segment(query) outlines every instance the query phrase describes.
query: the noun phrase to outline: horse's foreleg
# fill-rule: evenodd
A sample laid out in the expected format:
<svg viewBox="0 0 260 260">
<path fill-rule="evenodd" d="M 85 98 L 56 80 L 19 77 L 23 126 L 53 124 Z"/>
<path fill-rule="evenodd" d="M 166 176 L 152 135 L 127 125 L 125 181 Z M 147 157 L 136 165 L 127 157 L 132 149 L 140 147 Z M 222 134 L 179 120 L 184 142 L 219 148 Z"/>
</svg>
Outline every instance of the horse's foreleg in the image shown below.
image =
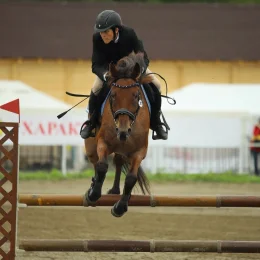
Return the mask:
<svg viewBox="0 0 260 260">
<path fill-rule="evenodd" d="M 109 153 L 108 150 L 107 146 L 103 140 L 99 139 L 98 141 L 97 148 L 98 161 L 95 166 L 95 170 L 96 172 L 95 177 L 92 182 L 90 189 L 87 191 L 86 196 L 87 201 L 91 203 L 96 202 L 101 196 L 103 183 L 108 169 L 108 160 L 107 158 Z"/>
<path fill-rule="evenodd" d="M 144 157 L 140 154 L 138 154 L 133 157 L 131 161 L 131 166 L 130 170 L 127 174 L 125 180 L 124 190 L 120 200 L 115 204 L 111 211 L 112 215 L 116 217 L 120 217 L 124 215 L 125 211 L 126 213 L 128 209 L 128 203 L 131 196 L 131 192 L 137 181 L 137 177 L 138 169 L 140 165 L 143 158 Z"/>
</svg>

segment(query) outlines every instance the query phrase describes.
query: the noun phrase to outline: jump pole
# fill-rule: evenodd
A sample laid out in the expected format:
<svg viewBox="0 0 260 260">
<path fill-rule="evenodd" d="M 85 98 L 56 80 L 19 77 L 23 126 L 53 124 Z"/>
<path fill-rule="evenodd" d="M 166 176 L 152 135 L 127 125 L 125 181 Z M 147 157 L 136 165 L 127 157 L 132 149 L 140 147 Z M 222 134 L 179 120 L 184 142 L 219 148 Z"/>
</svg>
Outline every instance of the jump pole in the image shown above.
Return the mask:
<svg viewBox="0 0 260 260">
<path fill-rule="evenodd" d="M 132 195 L 129 202 L 129 206 L 133 206 L 168 207 L 218 207 L 216 208 L 225 207 L 260 207 L 260 196 L 154 196 Z M 120 199 L 120 195 L 103 195 L 96 203 L 90 204 L 85 200 L 85 195 L 52 194 L 19 194 L 18 199 L 20 204 L 24 204 L 28 206 L 83 206 L 87 207 L 92 206 L 112 206 Z"/>
<path fill-rule="evenodd" d="M 61 240 L 51 240 L 44 239 L 40 240 L 21 240 L 19 248 L 28 251 L 34 251 L 77 252 L 152 252 L 190 252 L 225 253 L 260 253 L 260 241 L 229 241 L 207 240 L 206 241 L 200 240 L 150 240 L 143 241 L 133 240 Z"/>
</svg>

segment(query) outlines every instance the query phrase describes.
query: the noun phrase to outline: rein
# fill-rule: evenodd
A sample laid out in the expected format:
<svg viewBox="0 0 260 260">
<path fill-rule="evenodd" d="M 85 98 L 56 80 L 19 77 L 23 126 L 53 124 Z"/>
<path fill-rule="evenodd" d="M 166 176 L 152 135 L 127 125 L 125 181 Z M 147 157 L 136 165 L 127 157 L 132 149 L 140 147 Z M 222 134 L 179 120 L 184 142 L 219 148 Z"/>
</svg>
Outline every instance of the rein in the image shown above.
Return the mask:
<svg viewBox="0 0 260 260">
<path fill-rule="evenodd" d="M 85 98 L 72 107 L 66 111 L 65 111 L 57 116 L 58 119 L 62 118 L 65 115 L 71 110 L 75 107 L 77 106 L 90 97 L 90 95 L 79 94 L 71 93 L 66 91 L 65 93 L 70 96 L 77 97 L 85 97 Z M 173 98 L 168 96 L 168 88 L 166 80 L 159 74 L 157 73 L 152 72 L 144 75 L 143 73 L 141 77 L 149 75 L 154 74 L 158 76 L 164 81 L 166 88 L 166 95 L 161 95 L 161 97 L 166 98 L 167 98 L 167 102 L 171 105 L 175 105 L 176 104 L 176 100 Z M 130 85 L 125 86 L 121 86 L 114 82 L 113 81 L 114 86 L 121 88 L 128 88 L 133 87 L 133 84 L 135 87 L 137 83 L 140 87 L 140 83 L 138 82 L 136 82 Z M 172 102 L 172 103 L 168 101 L 171 100 Z M 140 106 L 141 105 L 137 106 L 140 107 Z"/>
<path fill-rule="evenodd" d="M 161 93 L 161 97 L 166 98 L 167 98 L 167 102 L 171 105 L 175 105 L 176 104 L 176 100 L 173 98 L 168 96 L 168 86 L 166 81 L 164 77 L 163 78 L 160 74 L 153 72 L 146 74 L 142 74 L 141 79 L 143 76 L 147 76 L 153 74 L 158 76 L 164 81 L 166 89 L 166 95 L 162 95 Z M 173 103 L 169 102 L 170 99 Z"/>
</svg>

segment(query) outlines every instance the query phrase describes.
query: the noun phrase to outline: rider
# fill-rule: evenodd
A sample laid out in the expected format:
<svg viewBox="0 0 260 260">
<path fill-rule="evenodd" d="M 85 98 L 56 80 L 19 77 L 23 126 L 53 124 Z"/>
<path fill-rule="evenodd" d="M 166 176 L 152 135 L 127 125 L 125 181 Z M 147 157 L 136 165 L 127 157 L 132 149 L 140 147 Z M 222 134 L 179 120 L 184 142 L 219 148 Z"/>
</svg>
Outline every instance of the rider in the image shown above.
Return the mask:
<svg viewBox="0 0 260 260">
<path fill-rule="evenodd" d="M 112 10 L 105 10 L 98 14 L 94 28 L 95 32 L 93 36 L 92 71 L 93 73 L 97 75 L 93 86 L 91 92 L 89 100 L 89 109 L 90 119 L 84 123 L 80 133 L 81 137 L 85 139 L 93 135 L 91 133 L 96 126 L 98 119 L 100 107 L 98 100 L 98 95 L 103 86 L 104 83 L 107 79 L 108 67 L 111 62 L 115 63 L 120 59 L 128 55 L 132 52 L 143 52 L 146 66 L 142 72 L 147 74 L 152 72 L 148 69 L 149 59 L 144 49 L 142 41 L 137 36 L 135 32 L 132 28 L 123 25 L 120 15 L 116 12 Z M 157 139 L 162 139 L 166 140 L 169 136 L 162 126 L 162 123 L 160 117 L 162 111 L 158 108 L 154 116 L 153 129 L 157 135 Z M 160 95 L 160 82 L 152 73 L 152 83 L 156 86 L 159 91 L 156 91 L 157 95 Z"/>
<path fill-rule="evenodd" d="M 260 144 L 260 117 L 258 120 L 258 123 L 254 126 L 252 138 L 251 136 L 251 142 L 252 146 L 250 147 L 252 156 L 253 156 L 254 165 L 254 169 L 255 175 L 256 175 L 260 176 L 260 171 L 258 167 L 258 157 L 260 154 L 260 147 L 256 146 L 259 144 Z"/>
</svg>

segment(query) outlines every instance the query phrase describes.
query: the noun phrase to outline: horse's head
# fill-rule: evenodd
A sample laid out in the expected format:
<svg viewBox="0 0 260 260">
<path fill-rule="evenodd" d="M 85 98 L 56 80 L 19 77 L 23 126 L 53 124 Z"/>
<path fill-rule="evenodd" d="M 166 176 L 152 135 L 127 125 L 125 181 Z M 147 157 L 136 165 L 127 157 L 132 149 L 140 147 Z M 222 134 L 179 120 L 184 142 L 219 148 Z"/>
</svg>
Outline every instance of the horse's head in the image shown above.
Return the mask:
<svg viewBox="0 0 260 260">
<path fill-rule="evenodd" d="M 111 64 L 109 71 L 111 89 L 110 98 L 110 106 L 111 110 L 115 123 L 116 130 L 118 139 L 125 142 L 130 135 L 132 130 L 133 125 L 139 112 L 139 109 L 143 107 L 142 93 L 141 92 L 140 84 L 149 81 L 149 77 L 141 77 L 141 73 L 140 58 L 142 58 L 141 54 L 132 54 L 118 61 L 117 65 Z"/>
</svg>

